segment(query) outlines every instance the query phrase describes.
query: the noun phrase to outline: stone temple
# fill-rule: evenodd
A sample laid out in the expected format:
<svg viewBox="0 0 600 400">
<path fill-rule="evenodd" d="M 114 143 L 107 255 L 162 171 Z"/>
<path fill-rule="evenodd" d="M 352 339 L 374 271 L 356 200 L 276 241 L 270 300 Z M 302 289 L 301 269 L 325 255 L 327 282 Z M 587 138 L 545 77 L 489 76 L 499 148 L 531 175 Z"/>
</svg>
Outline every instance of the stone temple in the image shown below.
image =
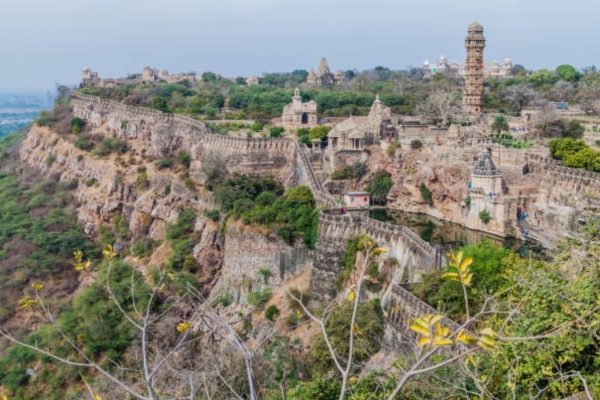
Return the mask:
<svg viewBox="0 0 600 400">
<path fill-rule="evenodd" d="M 317 108 L 317 103 L 312 100 L 303 104 L 299 89 L 296 87 L 292 102 L 284 107 L 282 119 L 282 125 L 285 127 L 313 127 L 318 125 Z"/>
<path fill-rule="evenodd" d="M 467 36 L 465 42 L 467 53 L 467 58 L 465 66 L 465 84 L 463 94 L 463 112 L 473 119 L 478 120 L 483 111 L 484 91 L 483 87 L 484 73 L 484 64 L 483 53 L 485 45 L 485 38 L 483 34 L 483 26 L 476 22 L 469 26 Z"/>
</svg>

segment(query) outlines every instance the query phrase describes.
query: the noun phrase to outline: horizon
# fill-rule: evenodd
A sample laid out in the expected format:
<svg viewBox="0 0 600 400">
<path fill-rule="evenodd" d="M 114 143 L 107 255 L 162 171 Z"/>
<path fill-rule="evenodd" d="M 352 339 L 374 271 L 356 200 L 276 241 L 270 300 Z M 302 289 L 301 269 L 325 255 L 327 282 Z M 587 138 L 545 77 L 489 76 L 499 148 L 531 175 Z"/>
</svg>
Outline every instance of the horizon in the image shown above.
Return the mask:
<svg viewBox="0 0 600 400">
<path fill-rule="evenodd" d="M 483 25 L 486 38 L 485 62 L 501 61 L 508 57 L 531 71 L 544 68 L 551 70 L 562 64 L 569 64 L 579 69 L 597 64 L 596 55 L 600 53 L 600 46 L 595 40 L 594 17 L 600 9 L 600 5 L 589 0 L 575 0 L 567 4 L 548 5 L 540 0 L 531 0 L 526 3 L 511 0 L 498 4 L 482 4 L 474 0 L 461 0 L 448 4 L 439 0 L 406 8 L 389 0 L 376 0 L 368 5 L 352 0 L 341 7 L 333 0 L 307 0 L 300 9 L 289 2 L 272 0 L 226 1 L 207 0 L 201 4 L 187 0 L 175 0 L 167 7 L 155 0 L 149 0 L 141 8 L 131 1 L 106 0 L 103 4 L 82 4 L 73 0 L 60 0 L 50 3 L 40 0 L 31 1 L 4 5 L 0 17 L 0 48 L 4 49 L 3 72 L 0 76 L 0 91 L 14 93 L 54 90 L 56 83 L 75 85 L 80 81 L 82 67 L 88 66 L 102 78 L 124 77 L 129 73 L 139 73 L 144 65 L 173 73 L 193 71 L 218 73 L 225 77 L 248 76 L 317 68 L 321 57 L 326 57 L 332 70 L 363 70 L 381 66 L 396 70 L 422 66 L 424 60 L 433 62 L 443 55 L 462 64 L 465 58 L 464 41 L 468 26 L 476 20 Z M 585 7 L 586 13 L 574 12 Z"/>
</svg>

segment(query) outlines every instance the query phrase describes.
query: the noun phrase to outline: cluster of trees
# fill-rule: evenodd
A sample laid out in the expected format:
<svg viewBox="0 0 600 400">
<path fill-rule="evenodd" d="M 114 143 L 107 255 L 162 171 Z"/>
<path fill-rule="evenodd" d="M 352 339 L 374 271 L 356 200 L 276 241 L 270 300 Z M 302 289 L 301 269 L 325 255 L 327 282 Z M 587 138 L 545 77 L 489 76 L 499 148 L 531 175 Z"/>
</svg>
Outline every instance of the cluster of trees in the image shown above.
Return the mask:
<svg viewBox="0 0 600 400">
<path fill-rule="evenodd" d="M 550 153 L 552 157 L 563 161 L 567 167 L 580 168 L 596 172 L 600 172 L 600 152 L 597 151 L 588 146 L 583 140 L 577 140 L 567 137 L 567 138 L 551 140 L 549 144 L 550 148 Z"/>
<path fill-rule="evenodd" d="M 215 200 L 227 217 L 240 219 L 246 224 L 257 224 L 276 229 L 278 235 L 288 244 L 293 244 L 296 239 L 300 237 L 309 248 L 314 248 L 318 223 L 318 214 L 313 196 L 309 189 L 304 186 L 295 187 L 284 192 L 283 187 L 275 182 L 271 176 L 263 176 L 259 177 L 235 173 L 230 176 L 218 169 L 216 170 L 208 171 L 209 180 L 207 186 L 213 191 Z"/>
</svg>

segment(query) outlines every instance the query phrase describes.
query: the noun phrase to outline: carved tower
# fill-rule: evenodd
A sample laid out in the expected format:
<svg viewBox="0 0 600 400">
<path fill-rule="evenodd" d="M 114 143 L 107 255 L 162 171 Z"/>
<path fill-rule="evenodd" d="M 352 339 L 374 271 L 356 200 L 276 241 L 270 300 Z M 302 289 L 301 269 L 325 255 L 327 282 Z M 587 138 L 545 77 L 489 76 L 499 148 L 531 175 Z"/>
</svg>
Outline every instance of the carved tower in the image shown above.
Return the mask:
<svg viewBox="0 0 600 400">
<path fill-rule="evenodd" d="M 483 111 L 484 97 L 483 85 L 484 71 L 484 66 L 483 53 L 485 45 L 485 38 L 483 34 L 483 26 L 476 22 L 469 26 L 467 36 L 465 42 L 467 53 L 467 58 L 465 66 L 465 84 L 463 94 L 463 110 L 465 114 L 473 116 L 477 119 Z"/>
</svg>

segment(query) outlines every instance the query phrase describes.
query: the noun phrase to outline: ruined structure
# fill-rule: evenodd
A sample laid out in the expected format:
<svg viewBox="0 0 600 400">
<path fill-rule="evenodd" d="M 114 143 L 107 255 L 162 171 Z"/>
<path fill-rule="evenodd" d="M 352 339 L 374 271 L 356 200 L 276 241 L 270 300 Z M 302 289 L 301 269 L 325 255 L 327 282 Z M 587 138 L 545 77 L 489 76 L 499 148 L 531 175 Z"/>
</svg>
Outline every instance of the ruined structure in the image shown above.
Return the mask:
<svg viewBox="0 0 600 400">
<path fill-rule="evenodd" d="M 258 86 L 259 84 L 259 77 L 255 75 L 251 77 L 247 77 L 245 80 L 247 86 Z"/>
<path fill-rule="evenodd" d="M 322 58 L 319 65 L 317 73 L 312 66 L 307 77 L 306 85 L 309 87 L 321 87 L 333 85 L 341 85 L 344 81 L 344 73 L 339 71 L 334 73 L 332 73 L 327 63 L 326 58 Z"/>
<path fill-rule="evenodd" d="M 282 119 L 282 125 L 285 127 L 312 127 L 318 125 L 317 108 L 317 103 L 312 100 L 303 104 L 299 89 L 296 87 L 292 102 L 284 107 Z"/>
<path fill-rule="evenodd" d="M 82 76 L 81 87 L 82 87 L 94 84 L 99 82 L 100 80 L 98 76 L 98 73 L 96 72 L 91 71 L 90 67 L 85 66 L 87 67 L 83 67 L 82 72 Z"/>
<path fill-rule="evenodd" d="M 461 77 L 465 77 L 465 65 L 460 64 L 454 60 L 448 64 L 447 59 L 442 55 L 435 64 L 430 64 L 428 60 L 424 62 L 422 68 L 424 72 L 424 77 L 429 78 L 438 72 L 455 78 Z M 495 59 L 492 64 L 484 63 L 483 74 L 485 79 L 493 78 L 498 79 L 506 79 L 513 76 L 513 61 L 507 57 L 502 65 Z"/>
<path fill-rule="evenodd" d="M 483 88 L 484 70 L 483 53 L 485 45 L 485 39 L 483 35 L 483 28 L 479 23 L 475 22 L 469 26 L 467 36 L 465 42 L 467 53 L 467 60 L 465 66 L 465 83 L 463 93 L 463 110 L 465 114 L 476 120 L 479 119 L 479 115 L 483 112 L 483 107 L 484 93 Z"/>
</svg>

